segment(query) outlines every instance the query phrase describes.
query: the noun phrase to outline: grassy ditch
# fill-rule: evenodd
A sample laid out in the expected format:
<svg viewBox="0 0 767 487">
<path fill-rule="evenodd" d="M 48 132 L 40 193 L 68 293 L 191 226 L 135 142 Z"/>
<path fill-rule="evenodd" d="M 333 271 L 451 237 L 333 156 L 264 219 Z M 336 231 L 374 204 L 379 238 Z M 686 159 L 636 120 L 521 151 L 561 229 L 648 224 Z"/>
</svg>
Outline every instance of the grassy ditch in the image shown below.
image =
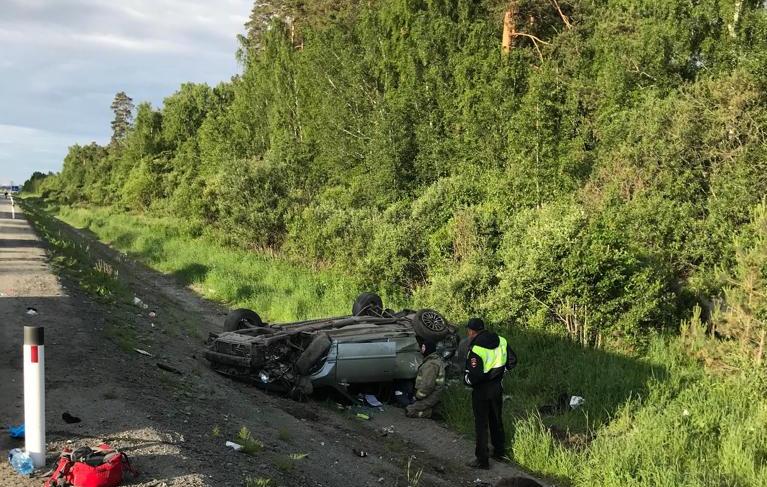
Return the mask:
<svg viewBox="0 0 767 487">
<path fill-rule="evenodd" d="M 514 460 L 529 470 L 559 480 L 562 485 L 593 486 L 767 486 L 767 422 L 767 384 L 763 373 L 755 371 L 729 376 L 712 376 L 687 357 L 678 339 L 655 338 L 646 357 L 634 358 L 605 351 L 584 348 L 550 336 L 526 331 L 514 331 L 509 336 L 520 356 L 520 365 L 509 376 L 504 388 L 510 396 L 505 403 L 507 436 L 513 439 L 511 451 Z M 466 432 L 471 432 L 470 400 L 459 385 L 445 395 L 444 412 L 450 424 Z M 579 409 L 540 413 L 540 405 L 555 405 L 558 395 L 565 392 L 585 398 L 586 404 Z"/>
<path fill-rule="evenodd" d="M 767 378 L 763 371 L 752 370 L 724 375 L 711 375 L 687 355 L 679 337 L 654 337 L 643 356 L 633 356 L 579 345 L 564 338 L 532 330 L 517 328 L 505 331 L 520 359 L 519 367 L 507 377 L 505 412 L 510 455 L 527 470 L 556 479 L 560 485 L 613 487 L 640 486 L 762 486 L 767 487 Z M 95 236 L 158 270 L 172 275 L 209 298 L 258 310 L 267 320 L 280 321 L 348 312 L 348 305 L 357 291 L 349 278 L 327 271 L 316 272 L 271 256 L 227 248 L 203 236 L 189 236 L 179 221 L 113 213 L 106 208 L 53 208 L 59 218 L 72 225 L 92 231 Z M 470 434 L 473 427 L 469 394 L 460 384 L 453 384 L 444 398 L 443 415 L 452 427 Z M 582 395 L 586 404 L 575 410 L 557 407 L 559 396 Z M 97 269 L 79 271 L 88 276 L 86 282 L 100 282 Z M 45 221 L 43 212 L 32 212 L 33 218 Z M 54 230 L 43 236 L 57 240 Z M 65 252 L 79 252 L 63 245 Z"/>
<path fill-rule="evenodd" d="M 60 207 L 47 207 L 61 220 L 75 227 L 89 230 L 100 240 L 122 251 L 161 272 L 173 275 L 181 284 L 190 286 L 203 296 L 236 307 L 245 307 L 256 310 L 266 321 L 282 321 L 348 313 L 352 301 L 358 290 L 350 280 L 328 271 L 309 271 L 277 258 L 225 247 L 203 236 L 192 237 L 186 233 L 181 222 L 167 218 L 157 218 L 112 213 L 106 209 L 95 209 Z"/>
<path fill-rule="evenodd" d="M 88 245 L 74 240 L 63 234 L 51 216 L 37 206 L 26 204 L 24 208 L 26 216 L 40 236 L 48 243 L 51 256 L 51 263 L 57 271 L 76 281 L 86 292 L 104 301 L 111 301 L 122 298 L 126 298 L 129 292 L 119 279 L 117 271 L 108 263 L 93 256 Z"/>
</svg>

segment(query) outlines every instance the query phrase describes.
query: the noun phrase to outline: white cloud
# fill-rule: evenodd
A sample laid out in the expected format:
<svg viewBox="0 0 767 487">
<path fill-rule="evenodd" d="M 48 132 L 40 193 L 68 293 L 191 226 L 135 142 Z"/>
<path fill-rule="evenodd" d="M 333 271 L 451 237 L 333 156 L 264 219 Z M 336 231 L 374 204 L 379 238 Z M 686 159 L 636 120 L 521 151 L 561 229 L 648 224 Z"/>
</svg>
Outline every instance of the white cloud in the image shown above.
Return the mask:
<svg viewBox="0 0 767 487">
<path fill-rule="evenodd" d="M 124 90 L 137 101 L 146 100 L 158 105 L 184 81 L 215 83 L 229 79 L 238 69 L 234 55 L 237 48 L 236 35 L 242 32 L 253 0 L 124 0 L 118 3 L 99 0 L 0 0 L 0 176 L 24 179 L 36 169 L 58 169 L 69 145 L 94 139 L 103 142 L 109 140 L 110 103 L 115 92 Z M 84 140 L 82 134 L 92 134 Z"/>
<path fill-rule="evenodd" d="M 88 34 L 74 34 L 72 37 L 74 40 L 100 47 L 112 47 L 122 49 L 152 52 L 152 51 L 167 52 L 189 52 L 192 46 L 187 46 L 179 42 L 166 41 L 162 39 L 141 39 L 128 37 L 105 33 L 90 33 Z"/>
</svg>

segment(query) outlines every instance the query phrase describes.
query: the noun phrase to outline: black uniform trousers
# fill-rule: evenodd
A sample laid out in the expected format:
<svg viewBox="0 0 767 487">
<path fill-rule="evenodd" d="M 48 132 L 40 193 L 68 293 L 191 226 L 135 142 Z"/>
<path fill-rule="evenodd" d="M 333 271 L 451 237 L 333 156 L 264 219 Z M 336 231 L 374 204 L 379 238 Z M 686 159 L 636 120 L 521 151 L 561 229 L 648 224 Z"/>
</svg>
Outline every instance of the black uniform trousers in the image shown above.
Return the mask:
<svg viewBox="0 0 767 487">
<path fill-rule="evenodd" d="M 485 391 L 475 390 L 472 393 L 472 405 L 475 423 L 476 448 L 475 451 L 476 458 L 485 463 L 489 462 L 488 443 L 488 432 L 494 449 L 493 455 L 505 455 L 505 434 L 503 424 L 502 414 L 503 398 L 502 390 L 499 386 L 496 390 L 489 394 Z"/>
</svg>

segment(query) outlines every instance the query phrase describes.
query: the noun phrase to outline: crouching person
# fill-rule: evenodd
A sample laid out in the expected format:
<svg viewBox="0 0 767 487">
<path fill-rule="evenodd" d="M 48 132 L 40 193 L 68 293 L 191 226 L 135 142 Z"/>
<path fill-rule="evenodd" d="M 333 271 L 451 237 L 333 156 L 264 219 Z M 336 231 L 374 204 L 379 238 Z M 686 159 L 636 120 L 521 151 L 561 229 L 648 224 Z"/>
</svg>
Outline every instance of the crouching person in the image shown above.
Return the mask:
<svg viewBox="0 0 767 487">
<path fill-rule="evenodd" d="M 418 370 L 415 385 L 415 402 L 406 408 L 406 416 L 414 418 L 431 418 L 434 409 L 440 401 L 440 397 L 445 385 L 445 374 L 446 364 L 441 355 L 436 352 L 436 345 L 432 342 L 423 342 L 421 346 L 421 352 L 425 357 Z"/>
</svg>

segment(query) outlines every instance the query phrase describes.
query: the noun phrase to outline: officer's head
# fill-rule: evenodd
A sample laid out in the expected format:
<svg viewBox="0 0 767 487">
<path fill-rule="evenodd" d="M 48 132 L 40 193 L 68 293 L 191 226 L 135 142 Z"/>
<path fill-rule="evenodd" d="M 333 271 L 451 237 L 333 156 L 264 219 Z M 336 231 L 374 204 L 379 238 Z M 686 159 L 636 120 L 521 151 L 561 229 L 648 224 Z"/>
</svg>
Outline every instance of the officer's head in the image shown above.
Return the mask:
<svg viewBox="0 0 767 487">
<path fill-rule="evenodd" d="M 467 332 L 469 339 L 473 338 L 477 335 L 482 331 L 485 330 L 485 325 L 482 319 L 477 317 L 469 319 L 467 326 Z"/>
<path fill-rule="evenodd" d="M 423 341 L 421 344 L 421 352 L 424 357 L 428 356 L 436 351 L 436 345 L 434 342 L 428 341 Z"/>
</svg>

